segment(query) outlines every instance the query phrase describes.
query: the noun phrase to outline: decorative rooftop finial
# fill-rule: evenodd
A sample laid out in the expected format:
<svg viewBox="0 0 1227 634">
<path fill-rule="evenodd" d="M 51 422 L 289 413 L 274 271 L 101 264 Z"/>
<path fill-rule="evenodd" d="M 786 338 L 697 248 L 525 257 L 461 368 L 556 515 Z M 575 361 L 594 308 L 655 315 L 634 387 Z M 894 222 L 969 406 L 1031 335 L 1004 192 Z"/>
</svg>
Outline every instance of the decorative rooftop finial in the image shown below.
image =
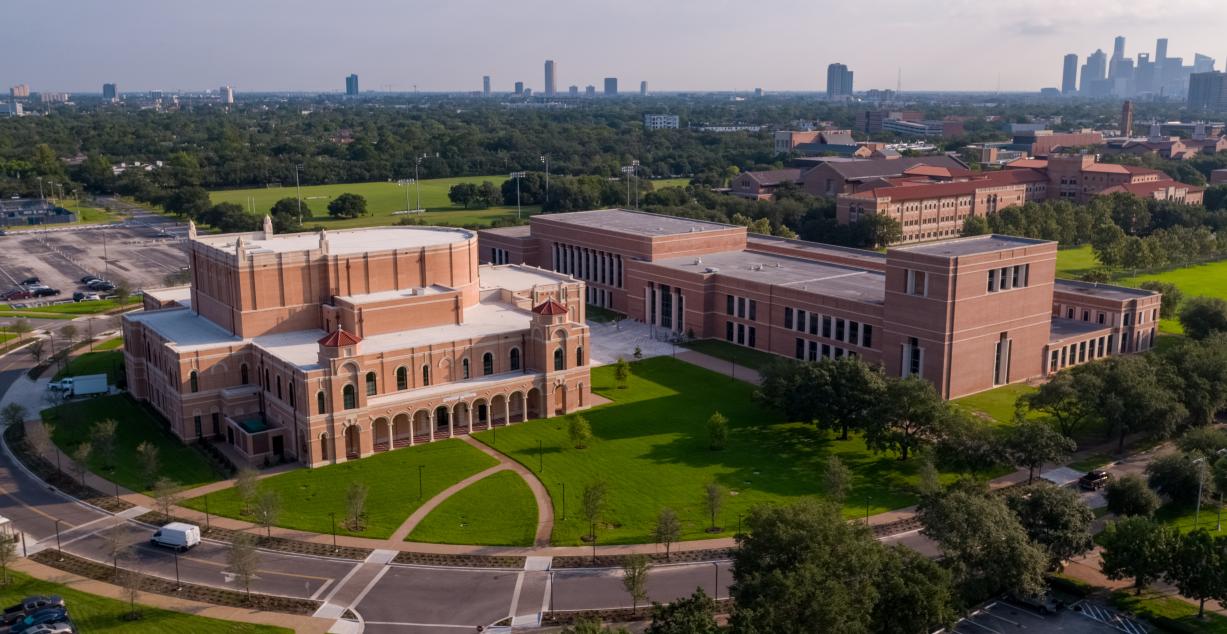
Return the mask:
<svg viewBox="0 0 1227 634">
<path fill-rule="evenodd" d="M 244 243 L 242 236 L 236 237 L 236 255 L 241 259 L 246 258 L 246 246 Z"/>
<path fill-rule="evenodd" d="M 195 239 L 197 236 L 197 229 L 196 225 L 193 220 L 189 220 L 188 227 L 188 239 Z"/>
<path fill-rule="evenodd" d="M 274 235 L 273 223 L 270 215 L 266 214 L 263 219 L 263 226 L 264 238 L 267 239 Z"/>
<path fill-rule="evenodd" d="M 320 240 L 319 244 L 320 248 L 323 253 L 327 254 L 329 250 L 326 229 L 321 228 L 320 233 Z"/>
</svg>

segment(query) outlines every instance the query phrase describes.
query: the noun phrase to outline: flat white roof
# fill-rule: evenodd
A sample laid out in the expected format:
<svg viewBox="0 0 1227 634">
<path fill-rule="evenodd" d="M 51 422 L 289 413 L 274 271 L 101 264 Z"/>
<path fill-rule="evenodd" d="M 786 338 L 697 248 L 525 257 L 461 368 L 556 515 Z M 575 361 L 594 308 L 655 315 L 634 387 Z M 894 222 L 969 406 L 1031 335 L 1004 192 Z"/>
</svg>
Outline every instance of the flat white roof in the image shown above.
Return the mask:
<svg viewBox="0 0 1227 634">
<path fill-rule="evenodd" d="M 437 227 L 407 226 L 383 226 L 378 227 L 337 230 L 326 232 L 330 254 L 347 254 L 398 249 L 417 248 L 461 242 L 474 237 L 474 233 L 465 229 Z M 292 234 L 274 235 L 268 238 L 253 237 L 261 234 L 230 234 L 197 237 L 196 241 L 233 253 L 237 239 L 242 236 L 250 253 L 280 253 L 316 250 L 320 248 L 320 232 L 306 232 Z"/>
<path fill-rule="evenodd" d="M 160 301 L 175 301 L 179 302 L 186 301 L 190 301 L 191 295 L 191 285 L 178 286 L 150 289 L 143 289 L 142 293 L 146 296 L 152 297 Z"/>
<path fill-rule="evenodd" d="M 167 309 L 154 311 L 129 313 L 124 318 L 146 324 L 161 336 L 169 341 L 175 349 L 184 351 L 233 343 L 242 341 L 240 337 L 235 336 L 208 320 L 187 309 Z"/>
<path fill-rule="evenodd" d="M 571 276 L 540 269 L 517 265 L 502 265 L 498 266 L 484 265 L 479 268 L 479 288 L 485 290 L 503 288 L 513 292 L 529 290 L 538 285 L 550 285 L 573 280 Z"/>
</svg>

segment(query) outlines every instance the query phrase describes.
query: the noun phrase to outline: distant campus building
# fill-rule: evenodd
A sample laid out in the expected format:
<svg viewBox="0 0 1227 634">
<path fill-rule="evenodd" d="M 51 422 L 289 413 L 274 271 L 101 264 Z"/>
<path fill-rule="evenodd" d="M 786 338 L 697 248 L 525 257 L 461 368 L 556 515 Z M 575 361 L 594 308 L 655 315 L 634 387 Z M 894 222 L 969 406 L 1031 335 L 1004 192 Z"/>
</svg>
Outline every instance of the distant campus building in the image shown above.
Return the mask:
<svg viewBox="0 0 1227 634">
<path fill-rule="evenodd" d="M 145 311 L 124 315 L 124 355 L 130 392 L 168 418 L 170 430 L 184 440 L 219 438 L 249 462 L 285 459 L 318 466 L 533 418 L 573 412 L 591 405 L 584 283 L 572 276 L 508 263 L 478 266 L 478 235 L 465 229 L 400 226 L 276 235 L 267 217 L 263 231 L 204 236 L 189 228 L 190 287 L 146 292 Z"/>
<path fill-rule="evenodd" d="M 9 199 L 0 201 L 0 226 L 20 226 L 71 223 L 76 221 L 76 215 L 68 210 L 41 199 Z"/>
<path fill-rule="evenodd" d="M 524 263 L 584 280 L 586 301 L 651 325 L 659 337 L 718 338 L 737 345 L 806 360 L 855 356 L 880 364 L 890 376 L 919 375 L 932 382 L 946 399 L 1038 377 L 1101 357 L 1149 349 L 1153 345 L 1161 296 L 1155 292 L 1055 279 L 1056 242 L 991 235 L 890 248 L 885 254 L 747 233 L 745 227 L 618 209 L 535 215 L 527 226 L 480 230 L 481 261 Z"/>
</svg>

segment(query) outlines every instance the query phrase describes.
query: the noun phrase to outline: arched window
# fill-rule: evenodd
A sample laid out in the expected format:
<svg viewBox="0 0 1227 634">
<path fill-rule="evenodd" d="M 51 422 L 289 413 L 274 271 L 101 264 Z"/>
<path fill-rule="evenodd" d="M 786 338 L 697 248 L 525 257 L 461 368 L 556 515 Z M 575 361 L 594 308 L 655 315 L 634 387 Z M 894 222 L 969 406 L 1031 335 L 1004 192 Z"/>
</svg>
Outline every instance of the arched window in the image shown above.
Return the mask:
<svg viewBox="0 0 1227 634">
<path fill-rule="evenodd" d="M 189 374 L 190 392 L 194 393 L 198 392 L 199 386 L 198 381 L 198 377 L 197 372 L 194 370 Z"/>
<path fill-rule="evenodd" d="M 493 374 L 494 370 L 493 357 L 492 353 L 486 352 L 488 353 L 483 354 L 482 360 L 483 368 L 483 375 L 488 375 Z"/>
<path fill-rule="evenodd" d="M 554 371 L 565 370 L 565 356 L 562 346 L 555 349 L 554 358 Z"/>
<path fill-rule="evenodd" d="M 357 407 L 356 398 L 356 392 L 354 386 L 351 384 L 346 384 L 343 389 L 343 405 L 344 409 L 353 409 Z"/>
<path fill-rule="evenodd" d="M 374 396 L 377 392 L 377 377 L 376 373 L 372 371 L 367 373 L 365 377 L 366 395 L 369 396 Z"/>
<path fill-rule="evenodd" d="M 422 382 L 423 386 L 430 386 L 430 370 L 429 365 L 422 365 Z"/>
<path fill-rule="evenodd" d="M 584 359 L 584 350 L 582 346 L 577 346 L 575 353 L 575 365 L 578 367 L 583 366 L 585 362 Z"/>
<path fill-rule="evenodd" d="M 326 401 L 325 392 L 321 390 L 317 392 L 317 414 L 321 415 L 325 414 L 326 405 Z"/>
<path fill-rule="evenodd" d="M 396 369 L 396 384 L 397 390 L 404 390 L 408 388 L 407 369 L 402 366 Z"/>
<path fill-rule="evenodd" d="M 519 370 L 521 365 L 520 360 L 520 352 L 518 348 L 511 348 L 509 355 L 509 369 L 513 371 Z"/>
<path fill-rule="evenodd" d="M 247 364 L 243 364 L 240 366 L 241 384 L 246 385 L 249 383 L 249 370 Z"/>
<path fill-rule="evenodd" d="M 470 364 L 469 359 L 465 358 L 462 361 L 462 373 L 463 379 L 470 379 Z"/>
<path fill-rule="evenodd" d="M 282 398 L 282 380 L 280 376 L 276 376 L 276 390 L 277 398 L 280 399 Z"/>
</svg>

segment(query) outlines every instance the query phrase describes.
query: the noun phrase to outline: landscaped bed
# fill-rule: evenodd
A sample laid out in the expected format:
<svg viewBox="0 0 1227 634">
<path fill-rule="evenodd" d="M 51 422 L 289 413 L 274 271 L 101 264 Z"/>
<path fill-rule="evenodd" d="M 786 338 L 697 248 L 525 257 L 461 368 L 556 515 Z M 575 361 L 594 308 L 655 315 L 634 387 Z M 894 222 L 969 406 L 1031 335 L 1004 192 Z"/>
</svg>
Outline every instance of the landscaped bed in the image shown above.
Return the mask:
<svg viewBox="0 0 1227 634">
<path fill-rule="evenodd" d="M 451 439 L 380 453 L 363 459 L 312 469 L 301 469 L 260 480 L 259 489 L 278 492 L 281 500 L 281 510 L 276 524 L 288 528 L 327 534 L 333 529 L 329 513 L 336 513 L 336 533 L 386 539 L 420 505 L 448 487 L 497 463 L 495 459 L 457 439 Z M 352 530 L 345 526 L 347 503 L 346 492 L 352 482 L 364 482 L 369 488 L 365 506 L 365 522 L 362 530 Z M 208 504 L 211 514 L 252 521 L 252 518 L 241 513 L 241 503 L 234 487 L 208 495 Z M 204 497 L 198 497 L 187 501 L 182 505 L 204 511 Z M 419 465 L 421 469 L 421 493 L 419 497 Z"/>
<path fill-rule="evenodd" d="M 408 541 L 435 543 L 450 543 L 504 546 L 533 546 L 537 522 L 537 507 L 531 490 L 518 474 L 508 470 L 492 474 L 452 495 L 426 516 L 407 537 Z"/>
</svg>

